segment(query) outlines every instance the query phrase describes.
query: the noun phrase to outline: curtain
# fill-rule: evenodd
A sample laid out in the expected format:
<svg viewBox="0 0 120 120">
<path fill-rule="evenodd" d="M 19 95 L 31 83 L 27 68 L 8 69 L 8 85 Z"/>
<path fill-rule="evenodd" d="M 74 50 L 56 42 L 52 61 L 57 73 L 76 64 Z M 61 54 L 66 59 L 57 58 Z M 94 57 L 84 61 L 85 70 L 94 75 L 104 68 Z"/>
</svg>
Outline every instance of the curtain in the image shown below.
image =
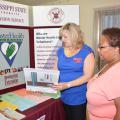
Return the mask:
<svg viewBox="0 0 120 120">
<path fill-rule="evenodd" d="M 97 46 L 99 43 L 99 37 L 102 31 L 103 30 L 107 28 L 116 27 L 120 27 L 120 6 L 115 6 L 117 7 L 102 8 L 94 9 L 94 27 L 93 25 L 94 29 L 93 36 L 94 44 L 94 48 L 96 52 L 95 51 L 96 58 L 96 62 L 98 66 L 98 70 L 99 70 L 104 66 L 105 62 L 100 60 L 100 59 L 97 52 Z"/>
</svg>

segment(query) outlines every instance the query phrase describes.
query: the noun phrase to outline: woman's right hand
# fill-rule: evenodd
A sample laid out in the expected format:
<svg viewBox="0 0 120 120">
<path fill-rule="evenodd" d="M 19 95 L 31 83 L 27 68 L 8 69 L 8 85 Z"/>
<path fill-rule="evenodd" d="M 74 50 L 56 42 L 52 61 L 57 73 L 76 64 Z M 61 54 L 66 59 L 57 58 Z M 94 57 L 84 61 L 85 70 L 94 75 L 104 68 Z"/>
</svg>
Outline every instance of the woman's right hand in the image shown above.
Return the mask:
<svg viewBox="0 0 120 120">
<path fill-rule="evenodd" d="M 56 90 L 61 90 L 59 91 L 66 89 L 70 88 L 69 87 L 69 85 L 66 81 L 66 83 L 61 83 L 55 84 L 51 87 Z"/>
</svg>

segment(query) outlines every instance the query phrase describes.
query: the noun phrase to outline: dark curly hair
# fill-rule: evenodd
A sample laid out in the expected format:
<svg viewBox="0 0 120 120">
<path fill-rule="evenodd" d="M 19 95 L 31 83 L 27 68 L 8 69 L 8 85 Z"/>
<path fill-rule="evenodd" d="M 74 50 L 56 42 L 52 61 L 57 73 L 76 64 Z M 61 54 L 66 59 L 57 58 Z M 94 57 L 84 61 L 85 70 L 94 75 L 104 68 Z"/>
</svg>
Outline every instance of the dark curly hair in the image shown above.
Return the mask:
<svg viewBox="0 0 120 120">
<path fill-rule="evenodd" d="M 114 47 L 118 47 L 120 51 L 120 28 L 108 28 L 102 31 L 102 35 L 103 35 L 107 38 L 110 45 L 110 46 Z"/>
</svg>

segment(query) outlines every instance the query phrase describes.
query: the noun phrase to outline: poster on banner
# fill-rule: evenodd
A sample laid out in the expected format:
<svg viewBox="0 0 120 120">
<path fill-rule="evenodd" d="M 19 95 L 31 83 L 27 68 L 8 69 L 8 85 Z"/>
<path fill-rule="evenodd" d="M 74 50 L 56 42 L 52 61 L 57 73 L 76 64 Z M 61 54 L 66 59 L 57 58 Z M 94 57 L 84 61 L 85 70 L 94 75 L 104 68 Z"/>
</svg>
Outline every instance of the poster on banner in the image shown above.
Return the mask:
<svg viewBox="0 0 120 120">
<path fill-rule="evenodd" d="M 9 28 L 0 28 L 0 59 L 1 57 L 0 62 L 0 90 L 7 88 L 8 88 L 25 83 L 24 78 L 23 69 L 24 67 L 28 67 L 30 66 L 29 51 L 29 30 L 25 29 Z"/>
<path fill-rule="evenodd" d="M 26 5 L 24 5 L 16 3 L 4 1 L 0 1 L 0 25 L 11 25 L 28 26 L 29 24 L 29 19 L 28 21 L 29 17 L 29 7 Z"/>
<path fill-rule="evenodd" d="M 79 25 L 80 21 L 79 22 L 80 14 L 79 15 L 80 11 L 79 5 L 50 5 L 52 6 L 48 5 L 50 6 L 33 6 L 33 25 L 36 26 L 61 26 L 69 22 L 71 22 L 75 23 Z"/>
<path fill-rule="evenodd" d="M 58 48 L 62 46 L 62 42 L 59 39 L 59 28 L 41 28 L 43 29 L 39 28 L 41 29 L 34 29 L 34 44 L 35 48 L 34 46 L 35 51 L 34 49 L 35 53 L 35 68 L 48 69 L 53 69 L 56 58 Z"/>
<path fill-rule="evenodd" d="M 53 84 L 57 84 L 58 83 L 59 75 L 59 71 L 55 70 L 37 69 L 39 68 L 24 68 L 24 72 L 26 84 L 26 89 L 32 91 L 39 91 L 45 93 L 57 93 L 57 91 L 52 88 L 52 87 Z"/>
</svg>

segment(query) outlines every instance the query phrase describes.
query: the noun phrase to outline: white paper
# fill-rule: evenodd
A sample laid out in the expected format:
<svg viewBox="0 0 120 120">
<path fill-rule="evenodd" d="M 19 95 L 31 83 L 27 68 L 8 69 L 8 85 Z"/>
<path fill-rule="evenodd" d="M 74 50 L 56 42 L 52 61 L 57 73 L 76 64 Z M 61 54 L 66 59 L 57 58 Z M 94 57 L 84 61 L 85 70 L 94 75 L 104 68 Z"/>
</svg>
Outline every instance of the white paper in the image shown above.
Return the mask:
<svg viewBox="0 0 120 120">
<path fill-rule="evenodd" d="M 39 68 L 24 68 L 24 72 L 26 84 L 26 89 L 32 91 L 39 91 L 45 93 L 57 93 L 57 91 L 52 88 L 52 87 L 53 84 L 57 84 L 58 83 L 59 75 L 59 71 L 55 70 L 37 69 Z"/>
<path fill-rule="evenodd" d="M 2 114 L 0 113 L 0 120 L 11 120 L 7 118 Z"/>
<path fill-rule="evenodd" d="M 15 111 L 9 108 L 0 109 L 3 111 L 3 115 L 6 114 L 8 116 L 8 118 L 2 120 L 11 120 L 11 119 L 20 120 L 23 119 L 26 116 L 20 113 L 17 112 L 17 111 Z M 3 118 L 4 116 L 2 116 Z M 1 120 L 1 118 L 0 119 Z M 1 116 L 0 116 L 1 117 Z"/>
</svg>

